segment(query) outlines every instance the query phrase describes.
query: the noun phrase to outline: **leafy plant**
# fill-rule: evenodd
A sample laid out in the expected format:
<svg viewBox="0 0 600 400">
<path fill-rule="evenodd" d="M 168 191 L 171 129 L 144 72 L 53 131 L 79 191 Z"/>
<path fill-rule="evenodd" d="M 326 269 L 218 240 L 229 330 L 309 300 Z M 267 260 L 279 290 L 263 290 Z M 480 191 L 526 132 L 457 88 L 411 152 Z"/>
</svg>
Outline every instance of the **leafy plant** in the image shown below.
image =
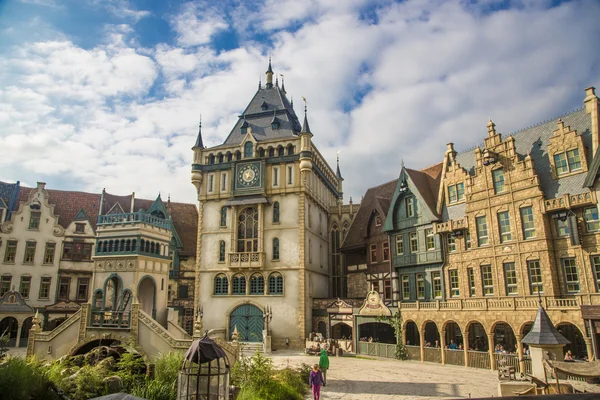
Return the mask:
<svg viewBox="0 0 600 400">
<path fill-rule="evenodd" d="M 116 375 L 122 378 L 124 391 L 127 391 L 131 389 L 136 381 L 144 380 L 145 378 L 146 365 L 143 358 L 139 354 L 127 352 L 123 354 L 117 364 L 116 363 L 117 369 Z"/>
<path fill-rule="evenodd" d="M 94 397 L 98 397 L 106 394 L 106 388 L 103 382 L 103 376 L 97 373 L 97 369 L 91 366 L 85 365 L 78 370 L 74 382 L 74 390 L 71 396 L 72 400 L 86 400 Z"/>
<path fill-rule="evenodd" d="M 391 316 L 378 316 L 377 319 L 378 322 L 384 322 L 390 325 L 394 329 L 396 338 L 395 355 L 395 359 L 406 360 L 408 356 L 407 350 L 403 343 L 402 326 L 403 319 L 399 310 L 395 310 L 397 311 Z"/>
<path fill-rule="evenodd" d="M 129 393 L 135 396 L 150 400 L 175 400 L 177 397 L 177 392 L 176 379 L 173 383 L 168 383 L 147 378 L 142 381 L 136 382 Z"/>
<path fill-rule="evenodd" d="M 41 367 L 38 363 L 30 364 L 25 360 L 21 358 L 7 356 L 0 365 L 0 386 L 3 400 L 50 400 L 57 399 L 56 394 L 48 389 L 50 384 Z"/>
</svg>

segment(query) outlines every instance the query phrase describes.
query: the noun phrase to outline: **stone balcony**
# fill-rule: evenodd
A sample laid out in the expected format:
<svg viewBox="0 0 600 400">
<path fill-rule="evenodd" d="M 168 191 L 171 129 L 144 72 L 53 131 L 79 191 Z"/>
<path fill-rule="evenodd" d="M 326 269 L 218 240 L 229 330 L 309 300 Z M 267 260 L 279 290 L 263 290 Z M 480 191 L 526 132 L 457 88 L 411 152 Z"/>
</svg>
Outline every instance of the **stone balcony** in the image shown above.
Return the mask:
<svg viewBox="0 0 600 400">
<path fill-rule="evenodd" d="M 264 267 L 265 261 L 265 256 L 264 252 L 236 252 L 234 253 L 228 253 L 228 266 L 232 268 L 260 268 Z"/>
<path fill-rule="evenodd" d="M 463 230 L 468 229 L 468 217 L 465 216 L 463 219 L 457 220 L 450 220 L 438 223 L 433 224 L 435 234 L 448 233 L 459 230 Z"/>
<path fill-rule="evenodd" d="M 171 230 L 172 228 L 172 223 L 170 219 L 162 219 L 146 213 L 142 210 L 138 211 L 140 212 L 115 214 L 101 215 L 97 216 L 97 225 L 100 227 L 122 225 L 128 225 L 145 224 L 164 229 Z"/>
<path fill-rule="evenodd" d="M 546 213 L 548 212 L 575 208 L 594 205 L 597 203 L 596 196 L 595 192 L 587 192 L 583 193 L 574 195 L 566 194 L 561 197 L 556 198 L 547 200 L 544 200 L 544 208 Z"/>
</svg>

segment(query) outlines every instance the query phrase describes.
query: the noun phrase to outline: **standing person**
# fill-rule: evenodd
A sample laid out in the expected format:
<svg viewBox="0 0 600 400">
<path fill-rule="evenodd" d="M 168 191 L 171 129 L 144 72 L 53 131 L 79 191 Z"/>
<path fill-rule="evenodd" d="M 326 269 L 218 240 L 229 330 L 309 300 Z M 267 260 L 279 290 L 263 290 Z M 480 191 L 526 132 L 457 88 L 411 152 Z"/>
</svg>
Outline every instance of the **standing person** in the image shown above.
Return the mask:
<svg viewBox="0 0 600 400">
<path fill-rule="evenodd" d="M 314 400 L 320 400 L 320 388 L 324 383 L 323 379 L 323 375 L 319 368 L 319 364 L 314 364 L 313 368 L 309 376 L 309 383 L 312 389 Z"/>
<path fill-rule="evenodd" d="M 327 354 L 327 350 L 323 349 L 321 352 L 319 363 L 319 366 L 322 372 L 323 378 L 323 386 L 326 386 L 326 379 L 327 371 L 329 368 L 329 359 Z"/>
</svg>

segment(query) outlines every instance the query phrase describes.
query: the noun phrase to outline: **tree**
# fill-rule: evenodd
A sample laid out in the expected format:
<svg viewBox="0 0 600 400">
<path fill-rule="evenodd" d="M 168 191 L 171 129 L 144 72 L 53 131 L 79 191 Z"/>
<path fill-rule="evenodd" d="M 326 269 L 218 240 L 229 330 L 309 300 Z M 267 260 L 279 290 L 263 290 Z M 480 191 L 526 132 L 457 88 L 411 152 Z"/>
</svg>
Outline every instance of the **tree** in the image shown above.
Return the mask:
<svg viewBox="0 0 600 400">
<path fill-rule="evenodd" d="M 396 339 L 395 358 L 401 360 L 406 360 L 408 357 L 407 350 L 404 345 L 403 341 L 402 328 L 403 319 L 399 310 L 395 310 L 397 311 L 391 315 L 393 316 L 381 316 L 377 317 L 377 322 L 384 322 L 388 324 L 393 327 L 395 333 Z"/>
</svg>

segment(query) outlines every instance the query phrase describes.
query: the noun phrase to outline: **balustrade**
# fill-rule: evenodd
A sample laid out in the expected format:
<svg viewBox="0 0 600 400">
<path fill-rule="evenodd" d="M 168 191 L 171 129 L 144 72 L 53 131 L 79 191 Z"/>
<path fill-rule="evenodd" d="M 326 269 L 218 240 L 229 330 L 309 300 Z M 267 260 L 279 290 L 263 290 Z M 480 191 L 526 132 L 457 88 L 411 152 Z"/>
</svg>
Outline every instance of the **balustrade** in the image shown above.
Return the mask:
<svg viewBox="0 0 600 400">
<path fill-rule="evenodd" d="M 117 214 L 99 215 L 97 218 L 97 225 L 99 226 L 106 225 L 129 224 L 145 223 L 157 227 L 172 230 L 172 223 L 170 219 L 165 219 L 154 216 L 141 211 L 134 213 L 123 213 Z"/>
<path fill-rule="evenodd" d="M 130 322 L 130 312 L 116 311 L 91 311 L 90 324 L 91 327 L 114 328 L 129 328 Z"/>
<path fill-rule="evenodd" d="M 526 297 L 496 297 L 482 298 L 460 299 L 452 299 L 445 301 L 438 301 L 440 300 L 426 302 L 422 301 L 408 302 L 403 301 L 398 304 L 400 309 L 415 310 L 481 310 L 485 311 L 492 310 L 536 310 L 539 306 L 539 299 L 536 295 Z M 574 310 L 579 309 L 580 305 L 593 304 L 600 304 L 600 294 L 592 294 L 588 295 L 580 295 L 567 298 L 559 298 L 552 296 L 542 296 L 542 304 L 545 308 L 550 310 L 554 309 L 563 310 L 569 309 Z"/>
<path fill-rule="evenodd" d="M 239 252 L 237 253 L 229 253 L 229 265 L 233 267 L 242 267 L 240 268 L 249 267 L 262 267 L 264 264 L 264 253 L 260 252 Z"/>
</svg>

